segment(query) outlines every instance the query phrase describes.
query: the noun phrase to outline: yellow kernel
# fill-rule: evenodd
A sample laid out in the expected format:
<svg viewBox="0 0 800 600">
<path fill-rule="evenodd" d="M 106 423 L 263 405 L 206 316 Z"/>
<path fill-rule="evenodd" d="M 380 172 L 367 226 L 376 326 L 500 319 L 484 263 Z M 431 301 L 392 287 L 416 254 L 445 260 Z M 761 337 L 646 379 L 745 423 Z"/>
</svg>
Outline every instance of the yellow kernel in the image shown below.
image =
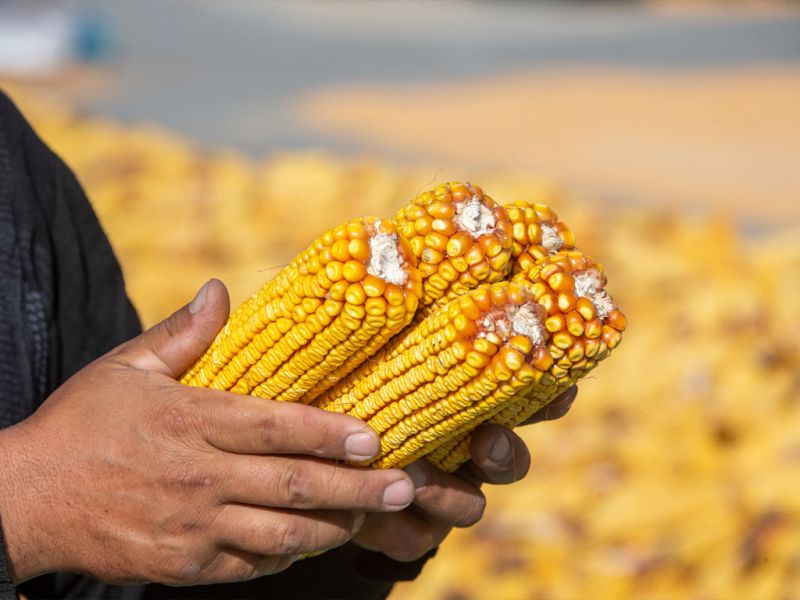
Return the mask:
<svg viewBox="0 0 800 600">
<path fill-rule="evenodd" d="M 428 264 L 438 264 L 442 261 L 444 257 L 443 253 L 434 249 L 425 247 L 422 252 L 420 258 L 422 261 Z"/>
<path fill-rule="evenodd" d="M 366 301 L 366 294 L 361 282 L 351 283 L 347 289 L 345 296 L 345 300 L 350 304 L 360 305 Z"/>
<path fill-rule="evenodd" d="M 557 272 L 547 278 L 548 283 L 553 290 L 560 292 L 572 291 L 574 287 L 574 280 L 571 275 L 563 272 Z"/>
<path fill-rule="evenodd" d="M 584 297 L 579 297 L 576 302 L 576 309 L 579 314 L 587 321 L 591 321 L 595 318 L 596 314 L 595 308 L 593 304 L 588 298 Z"/>
<path fill-rule="evenodd" d="M 434 219 L 431 225 L 432 230 L 442 235 L 449 237 L 455 233 L 455 228 L 454 224 L 451 220 L 447 219 Z"/>
<path fill-rule="evenodd" d="M 367 274 L 363 279 L 362 283 L 364 291 L 368 297 L 377 297 L 383 295 L 386 287 L 386 282 L 381 278 L 371 274 Z"/>
<path fill-rule="evenodd" d="M 366 311 L 368 315 L 376 316 L 385 314 L 387 309 L 387 302 L 381 297 L 377 297 L 373 298 L 367 298 L 365 305 Z"/>
<path fill-rule="evenodd" d="M 452 219 L 455 215 L 455 208 L 452 202 L 437 201 L 428 206 L 427 210 L 430 215 L 437 219 Z"/>
<path fill-rule="evenodd" d="M 554 334 L 552 339 L 553 343 L 556 347 L 560 349 L 565 350 L 571 347 L 574 341 L 573 337 L 570 334 L 563 331 Z"/>
<path fill-rule="evenodd" d="M 336 282 L 343 279 L 343 264 L 338 261 L 331 261 L 326 265 L 325 269 L 325 273 L 329 280 L 333 282 Z"/>
<path fill-rule="evenodd" d="M 556 314 L 551 316 L 546 319 L 544 324 L 546 330 L 552 333 L 560 332 L 564 328 L 565 324 L 563 316 L 560 314 Z"/>
<path fill-rule="evenodd" d="M 584 330 L 586 337 L 590 339 L 594 339 L 599 338 L 602 332 L 602 324 L 599 319 L 595 318 L 585 323 Z"/>
<path fill-rule="evenodd" d="M 331 247 L 331 253 L 334 258 L 339 261 L 345 262 L 351 258 L 348 251 L 348 240 L 342 239 L 337 239 Z"/>
<path fill-rule="evenodd" d="M 391 283 L 387 283 L 383 295 L 384 297 L 391 306 L 400 306 L 404 304 L 404 297 L 405 295 L 402 289 L 398 286 Z"/>
<path fill-rule="evenodd" d="M 554 360 L 550 353 L 543 347 L 541 347 L 534 350 L 534 353 L 531 362 L 532 366 L 541 371 L 546 371 L 554 364 Z"/>
<path fill-rule="evenodd" d="M 572 311 L 576 304 L 577 297 L 571 292 L 567 291 L 559 294 L 557 300 L 557 305 L 560 311 L 565 312 Z"/>
<path fill-rule="evenodd" d="M 349 260 L 344 264 L 343 271 L 343 275 L 346 280 L 350 282 L 355 282 L 364 279 L 367 274 L 365 264 L 357 260 Z"/>
<path fill-rule="evenodd" d="M 369 243 L 363 238 L 350 239 L 348 243 L 348 252 L 351 257 L 358 260 L 363 261 L 369 260 L 371 253 Z"/>
<path fill-rule="evenodd" d="M 445 252 L 447 244 L 448 238 L 436 232 L 432 232 L 425 235 L 425 243 L 427 247 L 432 248 L 440 252 Z"/>
<path fill-rule="evenodd" d="M 584 322 L 582 318 L 577 312 L 573 311 L 566 314 L 566 328 L 569 333 L 575 336 L 582 336 L 584 332 Z"/>
<path fill-rule="evenodd" d="M 415 220 L 414 225 L 414 229 L 417 234 L 423 236 L 431 232 L 432 228 L 431 227 L 432 220 L 428 217 L 423 217 Z"/>
<path fill-rule="evenodd" d="M 346 225 L 347 235 L 351 240 L 358 239 L 362 240 L 366 240 L 368 236 L 366 231 L 364 227 L 361 222 L 357 221 L 352 221 Z"/>
<path fill-rule="evenodd" d="M 605 319 L 606 323 L 615 329 L 620 332 L 624 331 L 627 325 L 627 320 L 623 313 L 618 309 L 613 309 Z"/>
</svg>

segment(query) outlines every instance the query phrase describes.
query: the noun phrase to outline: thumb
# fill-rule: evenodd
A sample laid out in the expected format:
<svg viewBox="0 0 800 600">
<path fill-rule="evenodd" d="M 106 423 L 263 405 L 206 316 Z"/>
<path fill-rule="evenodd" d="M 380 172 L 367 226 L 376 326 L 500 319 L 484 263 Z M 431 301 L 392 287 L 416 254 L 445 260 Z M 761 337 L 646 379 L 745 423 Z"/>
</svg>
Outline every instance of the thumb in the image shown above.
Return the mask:
<svg viewBox="0 0 800 600">
<path fill-rule="evenodd" d="M 217 279 L 211 279 L 201 287 L 192 301 L 164 320 L 132 340 L 121 348 L 121 352 L 134 367 L 146 370 L 156 371 L 177 379 L 204 353 L 226 321 L 229 315 L 229 296 L 225 285 Z"/>
</svg>

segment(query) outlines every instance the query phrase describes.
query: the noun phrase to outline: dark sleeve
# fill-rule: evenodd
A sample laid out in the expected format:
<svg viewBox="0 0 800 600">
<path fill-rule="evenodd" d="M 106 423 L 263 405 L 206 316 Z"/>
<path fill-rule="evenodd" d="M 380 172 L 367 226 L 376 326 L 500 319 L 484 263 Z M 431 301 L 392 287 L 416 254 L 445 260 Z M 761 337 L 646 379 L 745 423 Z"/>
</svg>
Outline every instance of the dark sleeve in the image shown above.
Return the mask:
<svg viewBox="0 0 800 600">
<path fill-rule="evenodd" d="M 9 99 L 0 92 L 0 427 L 6 427 L 29 417 L 52 391 L 88 362 L 139 333 L 140 327 L 137 316 L 125 292 L 121 270 L 108 241 L 83 191 L 70 170 L 42 142 Z M 142 589 L 107 586 L 89 578 L 71 574 L 52 574 L 26 582 L 19 588 L 28 598 L 139 598 Z M 3 551 L 0 555 L 0 579 L 7 568 Z M 15 598 L 12 587 L 11 594 L 0 598 Z"/>
<path fill-rule="evenodd" d="M 300 560 L 283 572 L 246 582 L 188 587 L 171 587 L 160 585 L 147 586 L 144 598 L 148 600 L 207 600 L 217 598 L 233 598 L 241 600 L 294 599 L 324 599 L 345 600 L 386 598 L 397 581 L 409 581 L 415 579 L 428 559 L 436 553 L 435 549 L 417 561 L 406 563 L 395 561 L 380 553 L 371 552 L 349 544 L 314 557 Z"/>
<path fill-rule="evenodd" d="M 139 320 L 126 294 L 120 267 L 86 196 L 70 169 L 39 139 L 10 100 L 0 92 L 0 255 L 11 267 L 6 274 L 0 262 L 0 286 L 11 294 L 0 292 L 0 382 L 16 385 L 19 392 L 0 392 L 0 410 L 8 412 L 2 428 L 25 418 L 57 387 L 86 364 L 140 332 Z M 244 583 L 178 588 L 154 585 L 147 587 L 146 598 L 386 598 L 395 581 L 415 578 L 425 561 L 402 563 L 348 545 L 313 558 L 302 560 L 282 573 Z M 86 577 L 56 573 L 26 583 L 20 588 L 30 598 L 134 598 L 140 595 L 140 587 L 107 586 Z M 2 582 L 5 554 L 0 552 L 0 600 L 15 596 L 3 596 Z M 4 354 L 15 355 L 18 360 L 3 362 Z M 4 322 L 4 304 L 13 307 Z"/>
</svg>

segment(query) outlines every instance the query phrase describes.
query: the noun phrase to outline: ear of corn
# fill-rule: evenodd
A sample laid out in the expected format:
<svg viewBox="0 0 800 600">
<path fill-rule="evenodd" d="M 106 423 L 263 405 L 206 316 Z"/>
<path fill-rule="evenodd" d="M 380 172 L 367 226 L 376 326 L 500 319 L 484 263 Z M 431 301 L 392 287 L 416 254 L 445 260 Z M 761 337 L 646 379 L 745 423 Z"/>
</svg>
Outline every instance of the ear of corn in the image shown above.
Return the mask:
<svg viewBox="0 0 800 600">
<path fill-rule="evenodd" d="M 203 357 L 182 378 L 183 383 L 283 400 L 298 400 L 332 372 L 347 373 L 368 357 L 370 351 L 384 343 L 407 324 L 415 313 L 422 290 L 420 274 L 415 266 L 416 260 L 407 244 L 389 221 L 365 217 L 349 222 L 325 233 L 236 311 Z"/>
<path fill-rule="evenodd" d="M 543 373 L 535 384 L 519 392 L 491 421 L 512 428 L 523 423 L 537 411 L 587 374 L 619 344 L 626 325 L 625 315 L 616 307 L 606 288 L 606 277 L 602 267 L 578 250 L 563 250 L 554 255 L 547 256 L 533 264 L 528 270 L 517 274 L 512 281 L 528 288 L 544 311 L 544 326 L 549 336 L 546 346 L 547 352 L 541 356 L 538 365 Z M 452 471 L 469 458 L 469 435 L 463 435 L 436 449 L 428 458 L 443 470 Z"/>
<path fill-rule="evenodd" d="M 523 389 L 538 377 L 534 362 L 542 352 L 546 333 L 543 324 L 544 311 L 525 288 L 515 283 L 501 282 L 480 287 L 435 310 L 420 324 L 403 332 L 401 342 L 396 345 L 390 356 L 365 364 L 317 400 L 316 405 L 326 409 L 346 413 L 366 421 L 382 436 L 381 453 L 369 466 L 385 468 L 403 466 L 428 453 L 440 445 L 497 414 L 519 390 Z"/>
<path fill-rule="evenodd" d="M 451 182 L 422 193 L 395 215 L 394 222 L 400 234 L 407 238 L 418 263 L 423 279 L 423 295 L 417 322 L 427 315 L 431 306 L 445 303 L 483 283 L 491 283 L 505 279 L 510 267 L 512 240 L 512 229 L 507 213 L 477 186 L 466 183 Z"/>
</svg>

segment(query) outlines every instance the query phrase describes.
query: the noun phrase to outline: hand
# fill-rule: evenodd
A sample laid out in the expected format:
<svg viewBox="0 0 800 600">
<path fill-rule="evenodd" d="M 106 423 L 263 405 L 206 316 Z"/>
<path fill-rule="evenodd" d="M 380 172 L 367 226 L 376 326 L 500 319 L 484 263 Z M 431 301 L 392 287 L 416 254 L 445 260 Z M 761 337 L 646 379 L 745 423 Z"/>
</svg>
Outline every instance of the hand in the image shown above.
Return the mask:
<svg viewBox="0 0 800 600">
<path fill-rule="evenodd" d="M 194 301 L 157 326 L 92 363 L 55 391 L 32 417 L 0 433 L 0 458 L 4 473 L 0 485 L 0 506 L 12 578 L 17 582 L 54 570 L 81 572 L 114 583 L 153 581 L 178 585 L 248 579 L 284 569 L 299 556 L 346 543 L 362 523 L 365 511 L 399 511 L 414 499 L 410 478 L 401 470 L 372 471 L 338 465 L 321 459 L 363 460 L 375 455 L 380 447 L 376 434 L 360 420 L 299 404 L 274 402 L 225 392 L 183 386 L 174 380 L 204 351 L 227 318 L 229 303 L 224 285 L 212 279 L 199 293 Z"/>
<path fill-rule="evenodd" d="M 416 487 L 414 504 L 402 512 L 368 514 L 363 526 L 352 542 L 368 550 L 379 551 L 398 561 L 411 561 L 421 557 L 442 542 L 453 527 L 468 527 L 479 521 L 485 508 L 485 498 L 480 489 L 482 483 L 505 484 L 517 481 L 526 475 L 530 466 L 530 454 L 523 440 L 509 429 L 494 424 L 480 426 L 473 434 L 470 447 L 471 459 L 455 475 L 442 472 L 424 459 L 416 462 L 406 468 Z M 532 416 L 525 424 L 560 418 L 568 412 L 577 394 L 577 388 L 573 386 Z"/>
</svg>

